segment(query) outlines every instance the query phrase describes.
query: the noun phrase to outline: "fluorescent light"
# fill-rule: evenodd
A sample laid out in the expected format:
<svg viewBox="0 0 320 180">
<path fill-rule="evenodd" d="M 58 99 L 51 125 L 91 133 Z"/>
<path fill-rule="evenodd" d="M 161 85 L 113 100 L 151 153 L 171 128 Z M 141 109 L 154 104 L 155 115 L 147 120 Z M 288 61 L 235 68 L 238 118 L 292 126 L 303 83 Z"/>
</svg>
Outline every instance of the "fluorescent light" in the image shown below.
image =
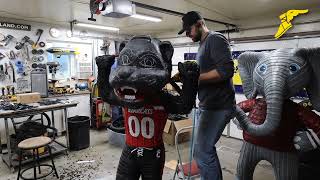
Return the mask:
<svg viewBox="0 0 320 180">
<path fill-rule="evenodd" d="M 146 20 L 154 22 L 160 22 L 163 20 L 161 18 L 149 16 L 140 14 L 133 14 L 135 15 L 131 15 L 131 17 L 139 19 Z"/>
<path fill-rule="evenodd" d="M 92 28 L 100 29 L 105 30 L 115 31 L 119 31 L 119 28 L 106 26 L 98 25 L 91 24 L 81 23 L 77 23 L 76 25 L 78 26 Z"/>
</svg>

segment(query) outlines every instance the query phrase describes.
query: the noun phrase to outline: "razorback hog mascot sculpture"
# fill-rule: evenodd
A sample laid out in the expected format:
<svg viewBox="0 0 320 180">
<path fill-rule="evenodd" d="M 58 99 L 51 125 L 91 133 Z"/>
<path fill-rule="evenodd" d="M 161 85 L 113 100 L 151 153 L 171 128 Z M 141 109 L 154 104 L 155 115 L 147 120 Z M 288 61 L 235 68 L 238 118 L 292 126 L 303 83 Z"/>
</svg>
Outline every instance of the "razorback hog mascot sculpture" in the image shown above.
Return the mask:
<svg viewBox="0 0 320 180">
<path fill-rule="evenodd" d="M 299 105 L 288 98 L 295 96 L 300 91 L 306 88 L 308 95 L 315 110 L 320 111 L 320 48 L 315 48 L 307 49 L 301 48 L 299 49 L 281 49 L 268 52 L 248 52 L 244 53 L 239 56 L 239 70 L 243 85 L 244 94 L 249 99 L 238 104 L 237 108 L 236 117 L 244 131 L 244 141 L 238 162 L 237 171 L 237 178 L 240 180 L 252 180 L 255 167 L 261 160 L 265 160 L 271 163 L 274 168 L 275 176 L 277 180 L 298 180 L 299 159 L 298 152 L 304 152 L 319 148 L 320 144 L 320 117 L 310 109 Z M 263 98 L 255 98 L 260 94 Z M 244 113 L 249 112 L 248 116 Z"/>
<path fill-rule="evenodd" d="M 143 180 L 161 180 L 164 166 L 165 154 L 164 146 L 162 136 L 164 127 L 169 113 L 176 114 L 186 114 L 190 112 L 195 102 L 198 81 L 199 71 L 197 64 L 192 62 L 179 63 L 178 66 L 180 77 L 182 84 L 179 95 L 173 95 L 163 89 L 166 84 L 170 82 L 172 66 L 172 58 L 174 50 L 170 42 L 160 42 L 159 40 L 146 36 L 141 36 L 132 38 L 121 51 L 115 65 L 111 68 L 115 61 L 115 56 L 107 55 L 96 57 L 96 63 L 98 67 L 98 85 L 101 96 L 103 100 L 111 104 L 123 106 L 124 110 L 126 141 L 126 146 L 123 150 L 117 170 L 117 180 L 138 180 L 141 175 Z"/>
</svg>

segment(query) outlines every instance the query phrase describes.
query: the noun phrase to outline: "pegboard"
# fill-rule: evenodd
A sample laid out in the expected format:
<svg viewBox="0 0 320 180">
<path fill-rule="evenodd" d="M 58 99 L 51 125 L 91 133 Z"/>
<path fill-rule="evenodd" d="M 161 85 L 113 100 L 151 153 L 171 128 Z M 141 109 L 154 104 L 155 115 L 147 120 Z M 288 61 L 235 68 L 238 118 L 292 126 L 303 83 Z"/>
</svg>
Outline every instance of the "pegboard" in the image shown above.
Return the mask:
<svg viewBox="0 0 320 180">
<path fill-rule="evenodd" d="M 39 42 L 44 42 L 44 45 L 46 45 L 45 39 L 41 36 L 40 38 L 37 46 L 34 46 L 34 44 L 37 40 L 39 36 L 37 34 L 38 29 L 33 29 L 29 31 L 6 30 L 0 29 L 0 53 L 1 58 L 0 63 L 0 88 L 10 86 L 14 86 L 16 93 L 31 91 L 31 87 L 30 74 L 32 70 L 32 64 L 45 64 L 47 60 L 47 53 L 45 47 L 40 47 Z M 2 41 L 1 37 L 8 37 L 8 35 L 14 37 L 9 41 Z M 29 38 L 26 42 L 25 40 Z"/>
<path fill-rule="evenodd" d="M 103 39 L 107 38 L 105 33 L 92 31 L 87 33 L 89 38 L 83 39 L 79 30 L 75 29 L 72 37 L 69 37 L 68 34 L 69 28 L 64 27 L 56 25 L 50 24 L 31 22 L 20 20 L 15 20 L 5 19 L 0 17 L 4 21 L 12 22 L 31 25 L 31 31 L 23 31 L 8 29 L 4 29 L 0 28 L 0 40 L 2 33 L 4 36 L 11 35 L 15 37 L 14 41 L 4 47 L 0 47 L 0 53 L 2 53 L 6 56 L 0 61 L 0 65 L 3 65 L 5 70 L 5 63 L 12 62 L 13 64 L 13 60 L 9 60 L 5 53 L 13 50 L 17 53 L 23 62 L 29 65 L 32 64 L 32 61 L 36 61 L 35 57 L 40 57 L 40 55 L 32 55 L 32 46 L 27 43 L 28 51 L 24 50 L 17 50 L 14 48 L 17 42 L 21 41 L 24 36 L 28 36 L 32 41 L 36 41 L 39 37 L 36 35 L 37 29 L 43 29 L 43 33 L 41 37 L 40 42 L 44 42 L 46 46 L 43 48 L 37 48 L 37 50 L 41 49 L 44 51 L 43 60 L 41 63 L 45 64 L 48 60 L 49 53 L 45 50 L 49 48 L 50 43 L 54 43 L 54 47 L 59 47 L 58 42 L 66 44 L 91 44 L 93 47 L 82 49 L 80 47 L 79 51 L 81 52 L 80 57 L 78 56 L 75 58 L 80 60 L 77 66 L 80 72 L 75 75 L 80 78 L 84 78 L 91 74 L 96 72 L 96 67 L 94 61 L 94 57 L 104 54 L 100 48 L 103 44 Z M 16 90 L 19 89 L 18 93 L 19 92 L 23 92 L 30 91 L 31 87 L 30 76 L 27 76 L 16 74 L 16 80 L 18 82 L 13 83 L 9 78 L 3 80 L 2 81 L 0 77 L 0 88 L 4 86 L 14 86 Z M 53 27 L 60 31 L 60 35 L 57 37 L 53 37 L 49 32 Z M 113 54 L 115 49 L 113 40 L 111 40 L 111 44 L 109 48 L 109 53 Z M 90 61 L 94 71 L 89 70 L 89 65 L 83 63 L 87 63 Z M 12 75 L 12 71 L 8 70 L 9 75 Z M 82 56 L 87 59 L 85 62 L 81 56 Z M 29 59 L 26 55 L 28 54 L 25 52 L 29 52 Z M 33 68 L 29 69 L 30 66 L 27 67 L 29 71 Z M 14 67 L 16 73 L 18 69 Z M 1 45 L 5 42 L 0 42 Z M 92 53 L 85 53 L 88 51 Z M 89 55 L 85 57 L 85 54 Z"/>
</svg>

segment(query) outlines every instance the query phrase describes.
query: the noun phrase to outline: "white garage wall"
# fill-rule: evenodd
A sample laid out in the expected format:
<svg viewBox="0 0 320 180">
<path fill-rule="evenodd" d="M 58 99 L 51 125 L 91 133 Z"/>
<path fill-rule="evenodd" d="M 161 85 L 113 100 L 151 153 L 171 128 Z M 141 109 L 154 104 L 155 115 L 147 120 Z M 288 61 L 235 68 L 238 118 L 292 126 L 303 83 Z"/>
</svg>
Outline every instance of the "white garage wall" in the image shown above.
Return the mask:
<svg viewBox="0 0 320 180">
<path fill-rule="evenodd" d="M 254 50 L 270 49 L 289 48 L 305 48 L 316 47 L 320 47 L 320 37 L 315 37 L 317 38 L 300 38 L 288 40 L 274 41 L 257 42 L 245 43 L 234 44 L 232 47 L 235 51 Z"/>
</svg>

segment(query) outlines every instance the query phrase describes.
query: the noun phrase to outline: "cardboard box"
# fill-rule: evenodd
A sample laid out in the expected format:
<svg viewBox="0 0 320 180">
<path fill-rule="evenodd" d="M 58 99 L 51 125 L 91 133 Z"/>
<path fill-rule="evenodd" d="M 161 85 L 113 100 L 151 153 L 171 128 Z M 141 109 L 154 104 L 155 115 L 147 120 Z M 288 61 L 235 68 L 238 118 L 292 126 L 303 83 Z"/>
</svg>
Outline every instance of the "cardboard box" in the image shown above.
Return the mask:
<svg viewBox="0 0 320 180">
<path fill-rule="evenodd" d="M 190 119 L 186 119 L 177 121 L 173 121 L 168 119 L 165 126 L 164 130 L 163 137 L 164 142 L 170 145 L 175 145 L 175 136 L 178 130 L 179 130 L 184 127 L 187 127 L 192 126 L 192 120 Z M 180 143 L 188 141 L 190 138 L 192 129 L 184 131 L 179 135 L 178 142 Z"/>
<path fill-rule="evenodd" d="M 17 94 L 17 102 L 20 103 L 25 104 L 39 102 L 41 100 L 41 96 L 40 93 L 36 92 L 32 93 L 27 93 L 21 94 Z"/>
</svg>

